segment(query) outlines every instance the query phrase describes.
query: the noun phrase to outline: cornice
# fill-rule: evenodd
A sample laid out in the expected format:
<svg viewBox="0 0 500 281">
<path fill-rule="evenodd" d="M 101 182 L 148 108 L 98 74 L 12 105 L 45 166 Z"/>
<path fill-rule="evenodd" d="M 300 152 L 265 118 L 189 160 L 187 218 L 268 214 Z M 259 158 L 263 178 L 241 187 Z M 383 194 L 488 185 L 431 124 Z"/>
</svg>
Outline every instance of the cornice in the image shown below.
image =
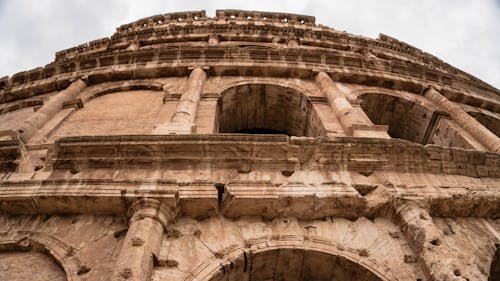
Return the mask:
<svg viewBox="0 0 500 281">
<path fill-rule="evenodd" d="M 13 76 L 7 88 L 0 90 L 0 103 L 5 103 L 63 89 L 69 85 L 70 81 L 80 77 L 88 77 L 90 84 L 129 79 L 148 79 L 172 76 L 186 76 L 192 65 L 201 65 L 209 68 L 209 75 L 218 76 L 230 75 L 284 77 L 309 79 L 313 77 L 315 71 L 320 70 L 328 72 L 338 81 L 407 91 L 419 94 L 430 85 L 441 88 L 444 94 L 453 101 L 466 103 L 475 106 L 479 103 L 482 108 L 495 112 L 500 112 L 500 107 L 496 99 L 496 93 L 480 87 L 474 83 L 458 77 L 412 65 L 395 63 L 388 61 L 368 61 L 358 53 L 345 54 L 334 51 L 326 51 L 302 49 L 271 48 L 259 46 L 212 46 L 208 47 L 196 46 L 186 47 L 166 47 L 142 49 L 138 51 L 125 50 L 101 55 L 95 54 L 86 56 L 85 59 L 73 59 L 64 63 L 60 62 L 19 75 Z"/>
</svg>

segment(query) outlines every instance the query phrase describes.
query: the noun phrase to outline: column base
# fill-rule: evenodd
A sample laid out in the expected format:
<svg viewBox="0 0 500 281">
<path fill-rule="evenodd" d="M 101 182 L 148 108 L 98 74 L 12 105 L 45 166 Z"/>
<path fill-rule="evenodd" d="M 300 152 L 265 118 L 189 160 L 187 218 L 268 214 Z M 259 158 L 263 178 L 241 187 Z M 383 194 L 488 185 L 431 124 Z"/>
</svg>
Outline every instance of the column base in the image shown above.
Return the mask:
<svg viewBox="0 0 500 281">
<path fill-rule="evenodd" d="M 167 122 L 169 123 L 162 124 L 158 126 L 153 130 L 153 134 L 157 134 L 161 135 L 168 134 L 190 134 L 195 133 L 195 125 L 193 124 L 185 124 L 173 122 Z"/>
<path fill-rule="evenodd" d="M 389 134 L 387 133 L 388 129 L 388 125 L 368 125 L 354 124 L 348 128 L 348 133 L 350 136 L 364 138 L 376 138 L 389 139 L 391 138 Z"/>
</svg>

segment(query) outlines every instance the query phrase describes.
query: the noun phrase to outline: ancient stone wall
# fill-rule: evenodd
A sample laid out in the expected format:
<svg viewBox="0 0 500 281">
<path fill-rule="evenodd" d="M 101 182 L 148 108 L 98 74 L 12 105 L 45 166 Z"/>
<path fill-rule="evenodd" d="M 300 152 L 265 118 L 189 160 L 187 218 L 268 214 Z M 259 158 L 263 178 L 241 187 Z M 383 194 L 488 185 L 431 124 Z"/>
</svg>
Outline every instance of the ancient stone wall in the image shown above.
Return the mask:
<svg viewBox="0 0 500 281">
<path fill-rule="evenodd" d="M 316 24 L 312 16 L 220 9 L 213 18 L 200 11 L 158 15 L 121 26 L 114 35 L 56 53 L 55 61 L 45 66 L 0 79 L 0 279 L 17 280 L 288 280 L 417 280 L 498 280 L 500 273 L 500 138 L 500 91 L 431 55 L 383 34 L 376 39 L 355 36 Z"/>
</svg>

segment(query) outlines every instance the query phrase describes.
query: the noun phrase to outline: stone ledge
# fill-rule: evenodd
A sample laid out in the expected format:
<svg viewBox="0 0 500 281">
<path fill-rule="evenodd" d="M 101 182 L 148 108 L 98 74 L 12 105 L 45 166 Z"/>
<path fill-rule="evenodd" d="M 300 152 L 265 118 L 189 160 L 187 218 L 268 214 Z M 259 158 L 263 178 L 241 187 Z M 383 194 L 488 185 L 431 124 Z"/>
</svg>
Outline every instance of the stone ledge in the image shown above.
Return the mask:
<svg viewBox="0 0 500 281">
<path fill-rule="evenodd" d="M 170 208 L 178 209 L 178 215 L 205 218 L 220 213 L 227 217 L 236 218 L 243 216 L 262 216 L 268 218 L 287 216 L 295 216 L 301 219 L 320 219 L 330 216 L 338 216 L 348 218 L 386 216 L 394 213 L 394 204 L 403 201 L 428 206 L 432 216 L 441 217 L 482 217 L 496 219 L 500 218 L 500 191 L 494 187 L 496 181 L 483 181 L 481 186 L 472 187 L 460 185 L 459 177 L 448 180 L 456 184 L 419 186 L 395 186 L 390 183 L 378 187 L 364 195 L 358 191 L 359 187 L 342 182 L 326 183 L 315 186 L 300 182 L 290 182 L 278 186 L 270 182 L 254 180 L 242 181 L 233 180 L 226 184 L 222 194 L 218 192 L 215 183 L 209 181 L 186 183 L 164 180 L 118 180 L 104 179 L 16 180 L 0 182 L 0 213 L 9 214 L 29 214 L 80 213 L 125 215 L 131 203 L 142 198 L 154 198 L 164 203 Z M 414 177 L 426 177 L 430 183 L 434 174 L 419 174 Z"/>
<path fill-rule="evenodd" d="M 305 167 L 311 170 L 350 171 L 364 173 L 372 173 L 376 171 L 391 171 L 411 173 L 428 172 L 436 174 L 452 174 L 473 177 L 500 177 L 500 154 L 453 148 L 445 148 L 433 146 L 424 146 L 404 140 L 336 137 L 300 138 L 283 135 L 209 134 L 205 135 L 187 134 L 181 135 L 91 136 L 61 138 L 53 145 L 47 158 L 47 170 L 110 168 L 118 169 L 127 167 L 144 168 L 152 167 L 199 168 L 208 166 L 216 168 L 267 168 L 290 171 L 299 170 Z"/>
</svg>

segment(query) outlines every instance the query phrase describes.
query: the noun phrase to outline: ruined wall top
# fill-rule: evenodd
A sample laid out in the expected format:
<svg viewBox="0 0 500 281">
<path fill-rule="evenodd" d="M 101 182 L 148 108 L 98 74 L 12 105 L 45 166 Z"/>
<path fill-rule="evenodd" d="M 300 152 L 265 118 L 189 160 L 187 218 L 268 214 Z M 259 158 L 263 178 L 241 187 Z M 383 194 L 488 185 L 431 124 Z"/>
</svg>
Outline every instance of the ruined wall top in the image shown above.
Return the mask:
<svg viewBox="0 0 500 281">
<path fill-rule="evenodd" d="M 234 10 L 217 10 L 215 17 L 208 16 L 205 11 L 178 12 L 152 16 L 118 27 L 112 36 L 88 42 L 56 53 L 55 60 L 45 66 L 18 73 L 12 76 L 0 78 L 0 104 L 63 88 L 74 78 L 88 76 L 92 84 L 95 79 L 91 79 L 100 71 L 111 73 L 111 68 L 119 66 L 134 69 L 147 63 L 149 68 L 156 62 L 158 71 L 151 72 L 151 78 L 173 74 L 182 76 L 190 65 L 201 65 L 213 68 L 216 73 L 218 64 L 226 66 L 234 61 L 247 61 L 255 67 L 256 63 L 275 64 L 286 64 L 287 69 L 293 66 L 302 70 L 296 72 L 301 78 L 311 77 L 311 73 L 320 69 L 336 76 L 339 81 L 374 85 L 372 81 L 379 81 L 379 86 L 419 93 L 430 85 L 441 88 L 444 94 L 453 101 L 462 102 L 468 99 L 476 99 L 465 103 L 474 106 L 480 104 L 497 103 L 486 107 L 500 109 L 499 90 L 475 77 L 452 66 L 432 55 L 401 41 L 383 34 L 375 39 L 354 35 L 315 23 L 315 17 L 295 14 Z M 390 82 L 385 74 L 391 74 Z M 98 80 L 107 79 L 100 76 Z"/>
</svg>

